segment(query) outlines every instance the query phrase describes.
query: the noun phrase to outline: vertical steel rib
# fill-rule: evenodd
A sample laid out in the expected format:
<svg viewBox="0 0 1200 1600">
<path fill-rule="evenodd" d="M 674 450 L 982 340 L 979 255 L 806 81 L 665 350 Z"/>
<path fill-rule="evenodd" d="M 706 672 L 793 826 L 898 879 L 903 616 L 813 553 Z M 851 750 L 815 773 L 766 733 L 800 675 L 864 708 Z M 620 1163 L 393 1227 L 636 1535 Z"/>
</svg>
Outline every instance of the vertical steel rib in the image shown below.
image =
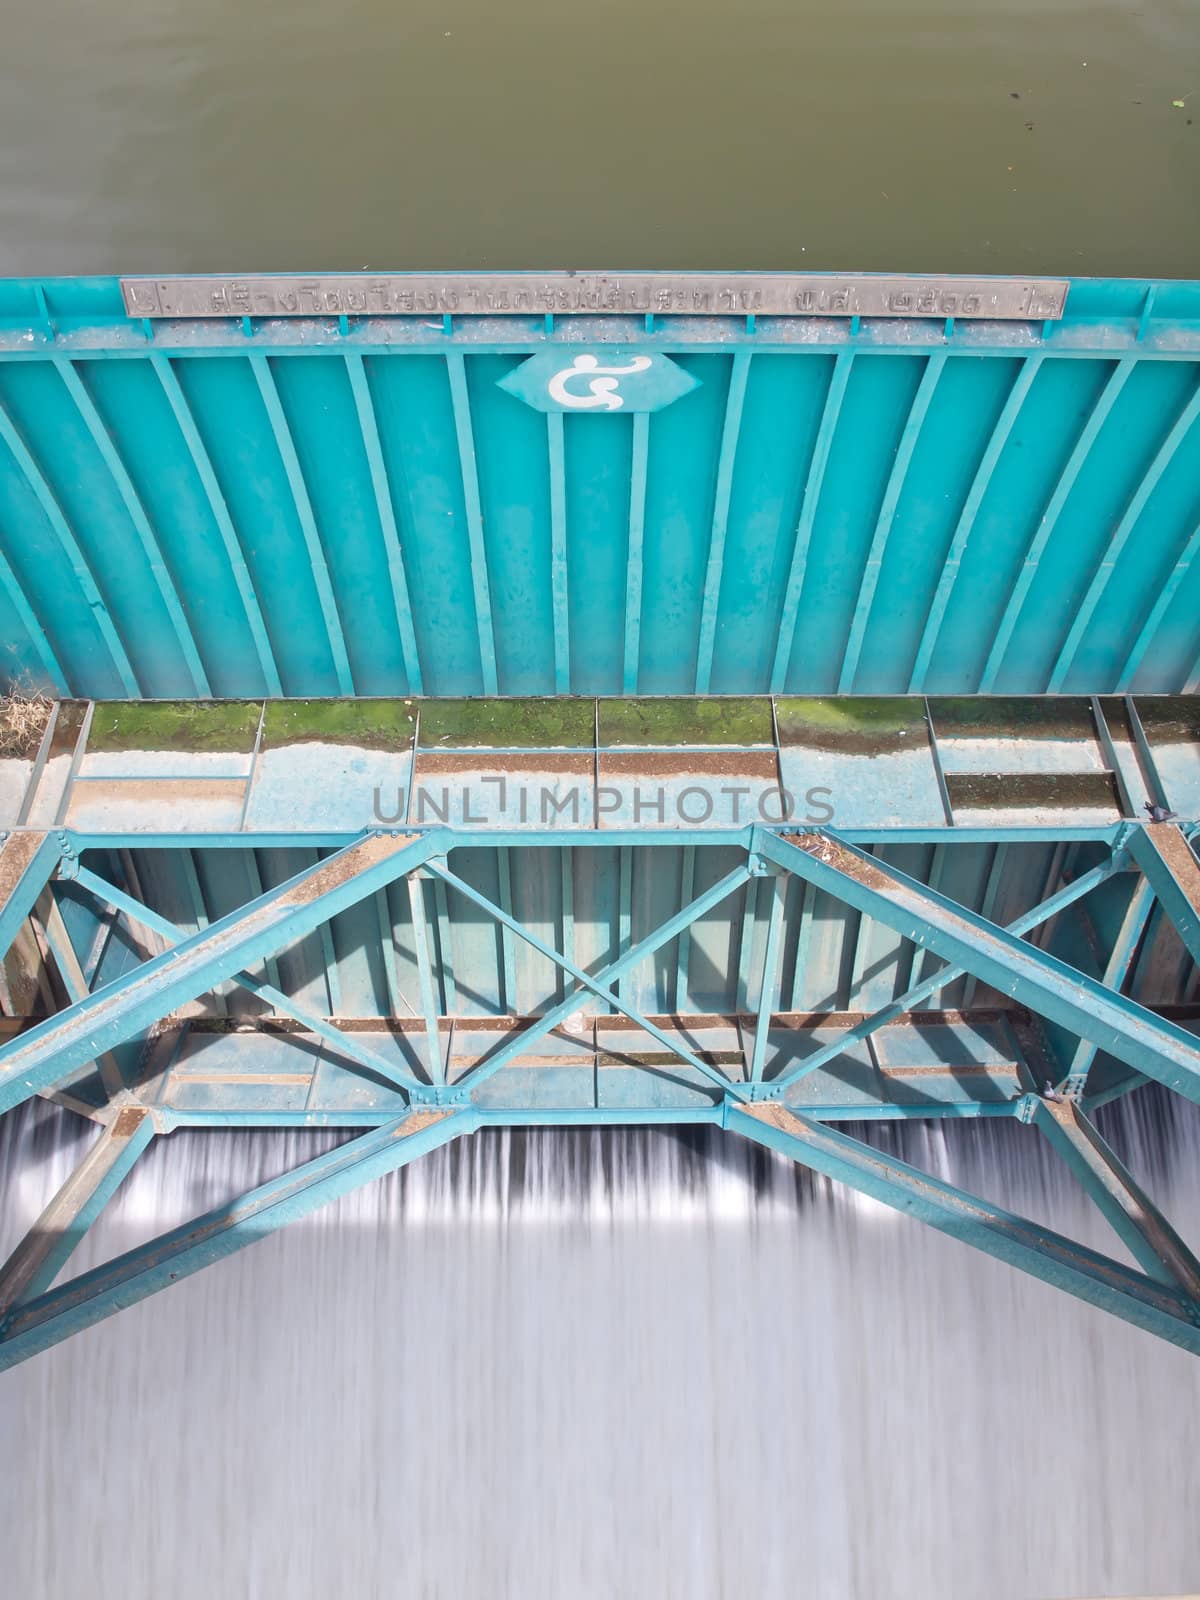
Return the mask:
<svg viewBox="0 0 1200 1600">
<path fill-rule="evenodd" d="M 1186 404 L 1149 465 L 1105 549 L 1087 590 L 1076 612 L 1049 679 L 1048 689 L 1052 694 L 1062 689 L 1086 632 L 1113 576 L 1115 566 L 1150 498 L 1200 415 L 1200 385 Z"/>
<path fill-rule="evenodd" d="M 380 437 L 377 414 L 363 357 L 357 352 L 346 353 L 345 360 L 368 464 L 386 557 L 408 690 L 415 695 L 423 694 L 422 677 L 402 545 Z"/>
<path fill-rule="evenodd" d="M 108 650 L 125 694 L 136 699 L 141 691 L 139 681 L 123 642 L 118 634 L 91 567 L 50 486 L 5 408 L 0 401 L 0 435 L 34 495 L 75 575 L 83 598 Z"/>
<path fill-rule="evenodd" d="M 69 696 L 71 692 L 66 677 L 48 637 L 42 627 L 18 577 L 6 558 L 0 552 L 0 583 L 29 638 L 57 694 L 63 697 Z"/>
<path fill-rule="evenodd" d="M 678 933 L 674 1007 L 676 1013 L 686 1010 L 689 990 L 689 972 L 691 924 L 684 924 Z M 695 869 L 695 846 L 687 845 L 682 848 L 680 899 L 681 906 L 689 904 L 693 898 Z"/>
<path fill-rule="evenodd" d="M 211 695 L 211 687 L 178 589 L 168 566 L 164 552 L 122 458 L 111 435 L 73 363 L 67 357 L 54 357 L 54 367 L 79 413 L 113 480 L 147 561 L 149 571 L 166 611 L 196 694 L 206 696 Z"/>
<path fill-rule="evenodd" d="M 622 689 L 623 694 L 636 694 L 638 688 L 643 578 L 643 552 L 647 485 L 650 418 L 648 413 L 634 413 L 633 426 L 624 619 Z"/>
<path fill-rule="evenodd" d="M 1200 552 L 1200 524 L 1193 531 L 1163 584 L 1156 595 L 1154 603 L 1128 655 L 1115 686 L 1115 693 L 1126 693 L 1130 691 L 1145 656 L 1158 630 L 1184 579 L 1191 570 Z M 1184 688 L 1185 693 L 1195 692 L 1196 684 Z"/>
<path fill-rule="evenodd" d="M 428 923 L 424 879 L 415 874 L 407 879 L 414 947 L 417 963 L 422 1016 L 424 1020 L 430 1077 L 432 1084 L 443 1084 L 446 1080 L 446 1065 L 441 1048 L 438 1007 L 434 989 L 428 931 Z"/>
<path fill-rule="evenodd" d="M 992 693 L 1013 633 L 1042 555 L 1096 440 L 1125 384 L 1136 366 L 1136 358 L 1124 357 L 1115 364 L 1087 419 L 1059 477 L 1036 530 L 1026 550 L 996 630 L 979 686 L 979 693 Z"/>
<path fill-rule="evenodd" d="M 854 607 L 837 686 L 838 694 L 852 693 L 866 635 L 867 624 L 877 588 L 887 544 L 913 455 L 947 359 L 946 350 L 937 350 L 928 358 L 898 444 L 865 562 Z"/>
<path fill-rule="evenodd" d="M 288 424 L 268 356 L 252 354 L 249 358 L 267 414 L 276 446 L 280 455 L 309 558 L 333 663 L 339 693 L 348 696 L 356 693 L 341 617 L 339 613 L 328 564 L 293 438 Z"/>
<path fill-rule="evenodd" d="M 446 357 L 464 499 L 484 694 L 498 693 L 498 682 L 494 627 L 476 456 L 464 357 L 460 351 L 451 350 Z"/>
<path fill-rule="evenodd" d="M 947 551 L 918 645 L 908 687 L 910 693 L 924 693 L 931 660 L 958 575 L 961 560 L 1001 456 L 1043 360 L 1043 354 L 1039 352 L 1024 358 L 979 462 Z"/>
<path fill-rule="evenodd" d="M 771 693 L 785 690 L 787 673 L 793 648 L 808 555 L 824 478 L 854 359 L 854 351 L 840 351 L 835 359 L 806 479 L 777 634 L 770 683 Z"/>
<path fill-rule="evenodd" d="M 519 1015 L 515 953 L 509 926 L 502 924 L 500 932 L 502 969 L 504 986 L 504 1009 L 514 1015 Z M 512 901 L 510 851 L 501 845 L 497 850 L 498 884 L 498 898 L 505 915 L 511 915 Z"/>
<path fill-rule="evenodd" d="M 547 426 L 551 522 L 551 584 L 554 668 L 554 693 L 562 695 L 570 691 L 569 603 L 564 418 L 561 411 L 547 412 Z"/>
<path fill-rule="evenodd" d="M 774 997 L 777 982 L 783 912 L 787 889 L 787 878 L 781 875 L 772 880 L 772 903 L 768 921 L 750 1073 L 751 1081 L 762 1081 Z"/>
<path fill-rule="evenodd" d="M 150 362 L 167 398 L 199 479 L 223 545 L 263 675 L 266 694 L 280 698 L 284 692 L 256 589 L 224 495 L 207 449 L 171 361 L 161 352 L 151 353 Z"/>
<path fill-rule="evenodd" d="M 743 349 L 734 354 L 718 460 L 713 514 L 702 602 L 697 656 L 696 693 L 705 695 L 710 689 L 733 477 L 748 378 L 752 356 L 750 351 Z"/>
</svg>

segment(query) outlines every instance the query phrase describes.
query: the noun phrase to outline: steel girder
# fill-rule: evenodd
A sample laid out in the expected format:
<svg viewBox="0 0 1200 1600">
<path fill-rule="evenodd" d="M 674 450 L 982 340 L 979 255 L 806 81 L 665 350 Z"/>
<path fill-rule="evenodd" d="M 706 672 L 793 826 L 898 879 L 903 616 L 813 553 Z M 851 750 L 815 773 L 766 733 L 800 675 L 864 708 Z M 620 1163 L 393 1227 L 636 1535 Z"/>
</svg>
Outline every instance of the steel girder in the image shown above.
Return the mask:
<svg viewBox="0 0 1200 1600">
<path fill-rule="evenodd" d="M 1200 1354 L 1200 1265 L 1087 1120 L 1087 1064 L 1037 1093 L 1034 1062 L 1018 1046 L 1016 1020 L 1003 1022 L 1015 1053 L 1002 1089 L 965 1063 L 945 1068 L 957 1098 L 942 1100 L 899 1093 L 903 1073 L 869 1054 L 862 1093 L 839 1104 L 812 1102 L 813 1087 L 834 1059 L 846 1081 L 853 1054 L 899 1027 L 920 1036 L 916 1005 L 965 970 L 1019 1003 L 1001 1018 L 1043 1015 L 1144 1074 L 1200 1100 L 1200 1044 L 1192 1034 L 1118 992 L 1129 954 L 1114 955 L 1101 983 L 1021 937 L 1138 862 L 1187 940 L 1188 881 L 1171 851 L 1126 829 L 1107 856 L 1004 929 L 825 830 L 796 837 L 756 826 L 719 841 L 741 845 L 744 861 L 596 972 L 547 941 L 448 867 L 447 856 L 465 842 L 451 830 L 369 835 L 191 936 L 74 858 L 69 837 L 20 834 L 7 859 L 6 929 L 19 927 L 61 859 L 81 887 L 157 934 L 170 948 L 0 1046 L 0 1107 L 55 1090 L 125 1041 L 146 1037 L 141 1069 L 91 1104 L 101 1137 L 0 1274 L 0 1365 L 10 1365 L 417 1155 L 486 1124 L 551 1125 L 703 1121 L 727 1127 L 877 1197 L 1177 1344 Z M 57 1289 L 52 1285 L 65 1260 L 152 1136 L 185 1122 L 232 1125 L 248 1119 L 232 1096 L 191 1117 L 155 1098 L 189 1030 L 172 1019 L 179 1007 L 228 978 L 250 988 L 303 1030 L 231 1036 L 233 1048 L 324 1052 L 374 1097 L 376 1126 L 318 1160 Z M 450 1042 L 464 1019 L 439 1017 L 421 946 L 425 1049 L 397 1059 L 246 970 L 388 883 L 421 873 L 467 900 L 499 930 L 528 944 L 575 985 L 537 1017 L 513 1019 L 464 1062 Z M 824 1125 L 876 1116 L 999 1115 L 1037 1124 L 1143 1268 L 1140 1272 L 1002 1212 Z M 871 1016 L 799 1020 L 774 1013 L 769 998 L 782 935 L 782 874 L 794 874 L 953 964 L 925 976 Z M 703 1034 L 722 1018 L 647 1016 L 617 988 L 618 981 L 744 884 L 773 878 L 756 1004 L 725 1050 Z M 623 1015 L 624 1040 L 595 1022 L 588 1049 L 568 1023 L 589 994 Z M 596 1086 L 578 1100 L 560 1092 L 567 1081 Z M 336 1109 L 304 1120 L 357 1125 Z M 815 1020 L 808 1053 L 787 1050 Z M 566 1057 L 538 1055 L 552 1034 Z M 580 834 L 572 845 L 609 844 L 609 837 Z M 236 1084 L 237 1073 L 217 1073 L 212 1081 Z M 627 845 L 657 842 L 649 829 Z"/>
</svg>

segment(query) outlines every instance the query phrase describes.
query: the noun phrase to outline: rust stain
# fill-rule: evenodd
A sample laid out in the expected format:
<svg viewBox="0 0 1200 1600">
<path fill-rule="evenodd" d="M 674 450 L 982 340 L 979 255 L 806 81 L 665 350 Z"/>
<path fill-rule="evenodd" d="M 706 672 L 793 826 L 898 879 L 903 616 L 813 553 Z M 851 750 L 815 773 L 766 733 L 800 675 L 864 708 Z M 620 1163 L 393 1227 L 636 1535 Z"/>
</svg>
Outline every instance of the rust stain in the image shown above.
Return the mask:
<svg viewBox="0 0 1200 1600">
<path fill-rule="evenodd" d="M 396 1129 L 394 1137 L 403 1138 L 421 1131 L 428 1127 L 445 1119 L 451 1112 L 445 1109 L 421 1108 L 412 1111 Z"/>
<path fill-rule="evenodd" d="M 759 1120 L 774 1126 L 784 1132 L 795 1135 L 797 1131 L 797 1119 L 783 1106 L 776 1102 L 758 1101 L 739 1104 L 738 1110 Z"/>
<path fill-rule="evenodd" d="M 297 905 L 308 904 L 335 889 L 362 872 L 389 859 L 415 841 L 418 834 L 402 835 L 374 835 L 359 842 L 343 854 L 329 861 L 278 901 L 276 905 Z"/>
<path fill-rule="evenodd" d="M 1177 826 L 1157 824 L 1145 828 L 1145 836 L 1171 872 L 1192 909 L 1200 916 L 1200 865 L 1181 829 Z"/>
<path fill-rule="evenodd" d="M 147 1113 L 145 1109 L 138 1107 L 130 1107 L 121 1110 L 116 1117 L 111 1125 L 111 1130 L 113 1137 L 126 1139 L 132 1137 L 139 1129 Z"/>
<path fill-rule="evenodd" d="M 9 835 L 0 848 L 0 905 L 6 904 L 47 836 L 41 832 L 17 832 Z"/>
<path fill-rule="evenodd" d="M 839 843 L 824 834 L 807 832 L 783 836 L 800 849 L 867 886 L 894 897 L 897 885 L 870 861 L 862 860 Z"/>
</svg>

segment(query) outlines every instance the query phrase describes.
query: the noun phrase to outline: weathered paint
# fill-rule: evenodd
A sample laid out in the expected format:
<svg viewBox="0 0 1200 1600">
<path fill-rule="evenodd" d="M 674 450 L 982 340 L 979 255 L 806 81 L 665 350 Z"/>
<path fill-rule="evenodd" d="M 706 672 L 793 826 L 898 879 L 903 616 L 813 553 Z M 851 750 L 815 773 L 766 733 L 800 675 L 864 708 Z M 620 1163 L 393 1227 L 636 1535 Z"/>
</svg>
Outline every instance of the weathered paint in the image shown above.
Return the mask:
<svg viewBox="0 0 1200 1600">
<path fill-rule="evenodd" d="M 1073 281 L 1061 321 L 1001 323 L 836 317 L 629 317 L 270 318 L 146 321 L 126 315 L 115 280 L 0 283 L 0 623 L 14 647 L 6 675 L 57 694 L 176 696 L 795 693 L 1195 691 L 1200 661 L 1193 620 L 1200 607 L 1194 485 L 1200 438 L 1200 285 Z M 672 364 L 690 388 L 657 413 L 569 407 L 546 419 L 505 389 L 532 361 L 607 354 Z"/>
<path fill-rule="evenodd" d="M 830 1173 L 1192 1350 L 1200 1340 L 1195 1261 L 1087 1123 L 1087 1109 L 1156 1076 L 1194 1096 L 1200 1084 L 1194 837 L 1200 813 L 1200 543 L 1193 523 L 1200 433 L 1200 286 L 1073 282 L 1040 320 L 937 316 L 901 296 L 876 320 L 839 299 L 777 315 L 358 315 L 348 296 L 337 316 L 129 317 L 112 280 L 0 285 L 0 615 L 13 687 L 57 696 L 0 758 L 0 934 L 17 934 L 30 911 L 68 1006 L 0 1042 L 0 1107 L 42 1092 L 105 1125 L 101 1144 L 56 1200 L 53 1245 L 16 1260 L 0 1365 L 19 1359 L 455 1133 L 493 1124 L 721 1123 Z M 123 1170 L 131 1116 L 140 1140 L 182 1125 L 367 1128 L 358 1141 L 57 1291 L 48 1282 Z M 1147 1271 L 1135 1272 L 855 1145 L 825 1123 L 995 1115 L 1042 1126 Z M 780 835 L 821 826 L 802 852 Z M 802 812 L 764 809 L 787 791 Z"/>
</svg>

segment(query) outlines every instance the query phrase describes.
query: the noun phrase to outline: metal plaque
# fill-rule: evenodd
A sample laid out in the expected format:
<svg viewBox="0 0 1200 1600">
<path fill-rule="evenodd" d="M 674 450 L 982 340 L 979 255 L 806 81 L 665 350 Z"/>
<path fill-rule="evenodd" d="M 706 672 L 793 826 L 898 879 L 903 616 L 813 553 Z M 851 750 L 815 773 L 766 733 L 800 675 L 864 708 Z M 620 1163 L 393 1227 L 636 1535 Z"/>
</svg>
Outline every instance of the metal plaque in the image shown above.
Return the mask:
<svg viewBox="0 0 1200 1600">
<path fill-rule="evenodd" d="M 1053 320 L 1062 317 L 1068 284 L 1063 280 L 868 275 L 693 273 L 559 273 L 427 274 L 219 277 L 123 278 L 121 287 L 127 314 L 139 318 L 186 318 L 560 314 L 945 318 L 979 318 L 993 320 Z"/>
</svg>

